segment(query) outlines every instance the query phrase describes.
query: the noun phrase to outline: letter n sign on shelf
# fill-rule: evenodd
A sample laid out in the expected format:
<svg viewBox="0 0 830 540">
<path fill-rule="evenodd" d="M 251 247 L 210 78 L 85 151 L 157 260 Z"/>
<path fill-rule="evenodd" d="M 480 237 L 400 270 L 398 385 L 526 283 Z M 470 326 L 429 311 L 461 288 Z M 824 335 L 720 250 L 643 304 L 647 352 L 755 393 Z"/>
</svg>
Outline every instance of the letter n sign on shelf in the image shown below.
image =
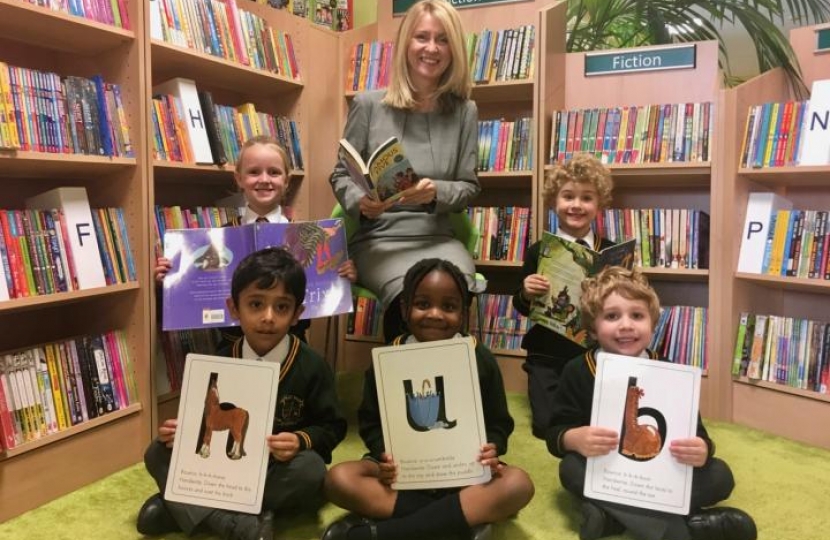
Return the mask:
<svg viewBox="0 0 830 540">
<path fill-rule="evenodd" d="M 584 69 L 585 76 L 589 76 L 663 70 L 682 69 L 693 69 L 696 65 L 696 44 L 674 45 L 669 46 L 633 48 L 628 50 L 619 50 L 612 52 L 602 52 L 586 53 Z"/>
</svg>

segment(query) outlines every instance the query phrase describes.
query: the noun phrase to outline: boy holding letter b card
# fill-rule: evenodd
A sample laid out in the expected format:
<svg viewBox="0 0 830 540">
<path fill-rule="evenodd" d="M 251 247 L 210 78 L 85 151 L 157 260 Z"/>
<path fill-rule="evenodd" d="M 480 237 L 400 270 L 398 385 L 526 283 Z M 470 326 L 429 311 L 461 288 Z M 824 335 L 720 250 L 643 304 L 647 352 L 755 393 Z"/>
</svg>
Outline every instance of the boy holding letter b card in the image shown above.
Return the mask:
<svg viewBox="0 0 830 540">
<path fill-rule="evenodd" d="M 696 369 L 674 365 L 649 349 L 660 308 L 657 294 L 640 272 L 612 265 L 582 283 L 581 305 L 584 325 L 599 346 L 567 362 L 554 397 L 551 424 L 545 437 L 550 452 L 561 459 L 559 473 L 562 486 L 582 501 L 583 520 L 579 532 L 580 540 L 593 540 L 626 532 L 639 540 L 755 540 L 758 534 L 752 517 L 737 508 L 709 507 L 729 497 L 736 483 L 727 464 L 714 456 L 716 449 L 697 411 L 700 382 Z"/>
</svg>

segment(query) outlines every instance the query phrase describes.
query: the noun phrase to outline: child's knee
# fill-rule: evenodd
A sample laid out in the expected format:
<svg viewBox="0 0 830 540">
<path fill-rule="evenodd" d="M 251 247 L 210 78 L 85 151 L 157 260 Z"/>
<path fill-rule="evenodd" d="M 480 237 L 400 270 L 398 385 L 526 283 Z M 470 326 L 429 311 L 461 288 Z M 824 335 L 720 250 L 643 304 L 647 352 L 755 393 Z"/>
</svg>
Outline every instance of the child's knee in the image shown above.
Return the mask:
<svg viewBox="0 0 830 540">
<path fill-rule="evenodd" d="M 511 467 L 506 470 L 506 499 L 515 503 L 517 507 L 517 510 L 527 505 L 533 497 L 535 493 L 535 487 L 530 477 L 524 470 L 515 467 Z"/>
<path fill-rule="evenodd" d="M 169 467 L 172 450 L 166 447 L 164 444 L 154 440 L 150 444 L 147 448 L 144 455 L 144 460 L 145 466 L 150 475 L 157 479 L 160 476 L 166 476 Z"/>
</svg>

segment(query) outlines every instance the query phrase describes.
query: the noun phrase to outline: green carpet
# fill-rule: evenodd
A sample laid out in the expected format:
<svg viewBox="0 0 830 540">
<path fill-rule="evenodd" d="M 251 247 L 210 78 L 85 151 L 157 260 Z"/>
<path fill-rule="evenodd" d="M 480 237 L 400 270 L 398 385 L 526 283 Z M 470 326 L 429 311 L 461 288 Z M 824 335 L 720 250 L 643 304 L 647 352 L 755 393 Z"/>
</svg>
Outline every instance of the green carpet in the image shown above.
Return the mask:
<svg viewBox="0 0 830 540">
<path fill-rule="evenodd" d="M 736 491 L 725 504 L 743 508 L 756 518 L 760 540 L 826 540 L 830 527 L 827 505 L 830 500 L 830 452 L 796 443 L 744 427 L 708 421 L 707 426 L 718 447 L 718 454 L 731 465 L 737 481 Z M 134 529 L 136 513 L 143 501 L 156 490 L 153 483 L 140 463 L 107 478 L 0 525 L 0 538 L 7 540 L 72 539 L 101 538 L 125 540 L 142 538 Z M 516 428 L 505 460 L 530 472 L 536 487 L 536 495 L 529 505 L 513 520 L 497 525 L 494 530 L 496 540 L 576 540 L 579 512 L 571 497 L 559 487 L 557 460 L 548 454 L 543 442 L 530 436 L 527 399 L 525 395 L 511 394 L 509 398 L 510 410 L 516 420 Z M 278 532 L 275 538 L 281 540 L 314 540 L 319 538 L 326 524 L 344 512 L 328 504 L 317 516 L 293 517 L 278 521 Z M 335 452 L 334 461 L 354 459 L 362 455 L 362 446 L 355 432 L 351 429 L 347 439 Z M 354 412 L 357 403 L 356 388 L 359 384 L 352 374 L 342 378 L 345 408 Z M 179 534 L 165 537 L 172 540 L 184 540 L 186 536 Z M 206 540 L 208 535 L 199 535 L 194 538 Z M 624 540 L 629 540 L 630 536 L 617 536 Z"/>
</svg>

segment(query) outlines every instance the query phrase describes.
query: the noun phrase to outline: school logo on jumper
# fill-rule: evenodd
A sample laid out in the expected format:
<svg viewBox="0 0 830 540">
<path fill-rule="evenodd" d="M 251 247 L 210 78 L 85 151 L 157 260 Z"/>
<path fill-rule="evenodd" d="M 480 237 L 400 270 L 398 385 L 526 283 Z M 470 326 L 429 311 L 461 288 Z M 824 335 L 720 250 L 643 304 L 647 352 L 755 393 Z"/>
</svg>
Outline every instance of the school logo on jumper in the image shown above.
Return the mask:
<svg viewBox="0 0 830 540">
<path fill-rule="evenodd" d="M 404 380 L 403 383 L 406 400 L 407 421 L 412 429 L 423 432 L 435 429 L 453 429 L 457 424 L 457 420 L 449 421 L 446 416 L 444 382 L 443 376 L 436 376 L 434 392 L 429 379 L 424 379 L 422 384 L 421 391 L 417 392 L 413 390 L 412 380 Z"/>
<path fill-rule="evenodd" d="M 644 397 L 645 391 L 637 385 L 637 377 L 629 377 L 618 452 L 623 456 L 636 461 L 647 461 L 652 459 L 660 453 L 664 444 L 666 435 L 666 420 L 662 413 L 651 407 L 639 407 L 640 398 Z M 650 423 L 642 424 L 638 422 L 641 417 L 649 417 L 656 423 L 656 427 Z"/>
<path fill-rule="evenodd" d="M 276 422 L 279 427 L 293 426 L 299 423 L 304 414 L 304 399 L 292 394 L 288 394 L 280 397 L 277 405 Z"/>
<path fill-rule="evenodd" d="M 200 431 L 197 441 L 196 453 L 203 458 L 208 458 L 210 454 L 210 447 L 213 431 L 228 431 L 228 439 L 226 447 L 226 455 L 233 460 L 237 460 L 245 456 L 244 443 L 249 423 L 249 414 L 247 410 L 239 407 L 232 403 L 222 403 L 219 396 L 218 381 L 218 373 L 211 372 L 208 383 L 203 414 L 203 421 L 200 427 Z"/>
</svg>

